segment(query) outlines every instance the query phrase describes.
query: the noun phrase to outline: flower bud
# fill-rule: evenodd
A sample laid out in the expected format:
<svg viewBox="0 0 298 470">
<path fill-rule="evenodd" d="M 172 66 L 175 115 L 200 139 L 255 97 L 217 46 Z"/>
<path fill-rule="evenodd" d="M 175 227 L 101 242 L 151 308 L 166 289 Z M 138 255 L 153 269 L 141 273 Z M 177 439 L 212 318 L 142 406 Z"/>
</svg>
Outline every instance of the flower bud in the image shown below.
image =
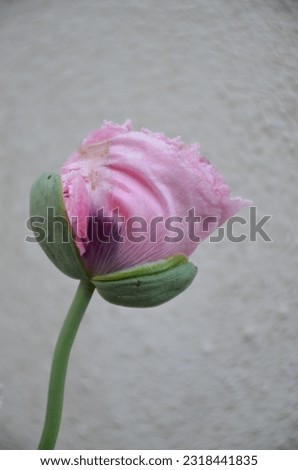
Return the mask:
<svg viewBox="0 0 298 470">
<path fill-rule="evenodd" d="M 134 131 L 128 119 L 122 126 L 107 122 L 99 129 L 89 134 L 78 149 L 61 168 L 60 175 L 46 173 L 40 176 L 31 189 L 30 216 L 42 217 L 46 225 L 46 237 L 38 242 L 54 264 L 64 273 L 76 279 L 87 279 L 95 285 L 99 293 L 109 302 L 130 307 L 147 307 L 161 304 L 179 294 L 189 286 L 196 274 L 196 267 L 187 260 L 200 242 L 249 202 L 239 198 L 230 198 L 229 189 L 221 176 L 199 152 L 197 144 L 185 145 L 179 138 L 171 139 L 160 133 L 153 133 L 145 129 Z M 189 224 L 190 213 L 196 222 L 200 218 L 201 223 L 194 236 L 194 225 Z M 204 225 L 206 219 L 213 222 Z M 142 225 L 134 229 L 134 223 Z"/>
</svg>

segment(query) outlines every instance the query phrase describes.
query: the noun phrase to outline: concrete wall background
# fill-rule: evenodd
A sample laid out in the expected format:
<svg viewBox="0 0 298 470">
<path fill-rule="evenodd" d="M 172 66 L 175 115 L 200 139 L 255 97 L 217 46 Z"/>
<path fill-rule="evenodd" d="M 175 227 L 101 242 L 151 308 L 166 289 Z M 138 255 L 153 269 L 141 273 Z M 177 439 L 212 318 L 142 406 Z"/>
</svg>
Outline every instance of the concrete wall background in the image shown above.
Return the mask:
<svg viewBox="0 0 298 470">
<path fill-rule="evenodd" d="M 260 215 L 274 214 L 267 228 L 275 243 L 203 243 L 192 257 L 199 269 L 197 278 L 188 291 L 166 305 L 149 310 L 131 310 L 106 304 L 97 294 L 93 298 L 73 348 L 67 382 L 63 420 L 57 448 L 82 449 L 122 449 L 269 448 L 298 449 L 297 256 L 297 149 L 298 3 L 294 0 L 225 0 L 144 1 L 136 0 L 40 1 L 0 0 L 1 168 L 1 234 L 0 396 L 0 449 L 33 449 L 38 442 L 44 414 L 51 355 L 61 325 L 76 288 L 76 281 L 66 278 L 52 266 L 37 245 L 24 243 L 29 193 L 32 182 L 42 171 L 56 171 L 89 131 L 99 126 L 103 119 L 121 122 L 127 117 L 132 118 L 135 128 L 146 127 L 172 136 L 181 135 L 186 142 L 200 141 L 202 153 L 223 173 L 234 194 L 253 199 Z"/>
</svg>

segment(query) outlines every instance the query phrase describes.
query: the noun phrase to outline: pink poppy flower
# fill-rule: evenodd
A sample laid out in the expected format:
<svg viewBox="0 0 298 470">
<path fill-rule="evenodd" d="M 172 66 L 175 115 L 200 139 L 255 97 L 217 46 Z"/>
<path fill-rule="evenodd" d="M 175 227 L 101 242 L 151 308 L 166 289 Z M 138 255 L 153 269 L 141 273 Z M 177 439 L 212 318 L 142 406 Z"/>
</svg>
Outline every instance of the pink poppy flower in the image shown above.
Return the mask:
<svg viewBox="0 0 298 470">
<path fill-rule="evenodd" d="M 64 203 L 78 249 L 84 265 L 91 276 L 110 273 L 142 264 L 161 260 L 178 254 L 191 255 L 198 245 L 202 241 L 213 231 L 250 202 L 239 197 L 231 199 L 229 188 L 217 170 L 201 155 L 197 144 L 185 144 L 178 138 L 171 139 L 160 133 L 154 133 L 146 129 L 134 132 L 130 119 L 121 125 L 105 121 L 101 128 L 90 133 L 76 152 L 71 155 L 61 170 Z M 200 217 L 200 223 L 196 222 L 190 222 L 191 216 Z"/>
</svg>

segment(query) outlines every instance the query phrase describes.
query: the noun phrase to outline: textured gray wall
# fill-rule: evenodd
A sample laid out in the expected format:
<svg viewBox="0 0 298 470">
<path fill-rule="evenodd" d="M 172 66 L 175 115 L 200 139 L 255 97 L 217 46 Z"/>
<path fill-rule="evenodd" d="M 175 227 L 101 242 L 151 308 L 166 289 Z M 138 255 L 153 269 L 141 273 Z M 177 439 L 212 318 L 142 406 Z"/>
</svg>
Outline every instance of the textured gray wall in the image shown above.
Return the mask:
<svg viewBox="0 0 298 470">
<path fill-rule="evenodd" d="M 121 122 L 127 117 L 132 118 L 135 128 L 146 127 L 172 136 L 181 135 L 186 142 L 200 141 L 202 153 L 223 173 L 234 194 L 254 199 L 259 215 L 274 214 L 267 230 L 275 242 L 202 244 L 192 258 L 200 270 L 189 291 L 166 305 L 149 310 L 131 310 L 106 304 L 97 294 L 92 300 L 73 349 L 67 381 L 65 406 L 58 448 L 81 449 L 283 448 L 298 449 L 297 256 L 297 149 L 298 3 L 294 0 L 184 0 L 162 1 L 154 0 L 64 1 L 2 0 L 0 4 L 1 166 L 1 241 L 0 391 L 2 404 L 0 412 L 0 448 L 29 449 L 36 447 L 43 421 L 51 355 L 62 322 L 76 288 L 76 281 L 66 278 L 51 265 L 37 245 L 24 243 L 29 193 L 32 182 L 42 171 L 56 171 L 89 131 L 99 126 L 103 119 Z"/>
</svg>

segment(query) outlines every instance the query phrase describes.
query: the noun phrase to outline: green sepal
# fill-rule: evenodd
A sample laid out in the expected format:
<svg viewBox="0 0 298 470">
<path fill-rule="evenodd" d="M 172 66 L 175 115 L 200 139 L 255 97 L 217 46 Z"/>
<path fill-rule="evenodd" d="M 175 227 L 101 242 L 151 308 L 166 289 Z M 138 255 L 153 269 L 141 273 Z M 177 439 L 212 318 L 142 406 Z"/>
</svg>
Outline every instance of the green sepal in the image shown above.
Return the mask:
<svg viewBox="0 0 298 470">
<path fill-rule="evenodd" d="M 84 270 L 80 260 L 79 252 L 73 240 L 71 228 L 64 207 L 62 193 L 62 184 L 60 175 L 53 173 L 43 173 L 34 183 L 31 190 L 30 199 L 30 215 L 31 231 L 40 233 L 36 238 L 39 244 L 48 257 L 60 271 L 69 276 L 76 279 L 86 279 L 87 275 Z M 36 227 L 42 227 L 43 232 L 38 232 Z"/>
<path fill-rule="evenodd" d="M 109 302 L 115 304 L 128 307 L 151 307 L 160 305 L 170 300 L 185 290 L 192 282 L 197 272 L 197 268 L 183 255 L 177 255 L 155 263 L 149 263 L 132 268 L 92 278 L 91 281 L 95 286 L 102 297 Z"/>
</svg>

